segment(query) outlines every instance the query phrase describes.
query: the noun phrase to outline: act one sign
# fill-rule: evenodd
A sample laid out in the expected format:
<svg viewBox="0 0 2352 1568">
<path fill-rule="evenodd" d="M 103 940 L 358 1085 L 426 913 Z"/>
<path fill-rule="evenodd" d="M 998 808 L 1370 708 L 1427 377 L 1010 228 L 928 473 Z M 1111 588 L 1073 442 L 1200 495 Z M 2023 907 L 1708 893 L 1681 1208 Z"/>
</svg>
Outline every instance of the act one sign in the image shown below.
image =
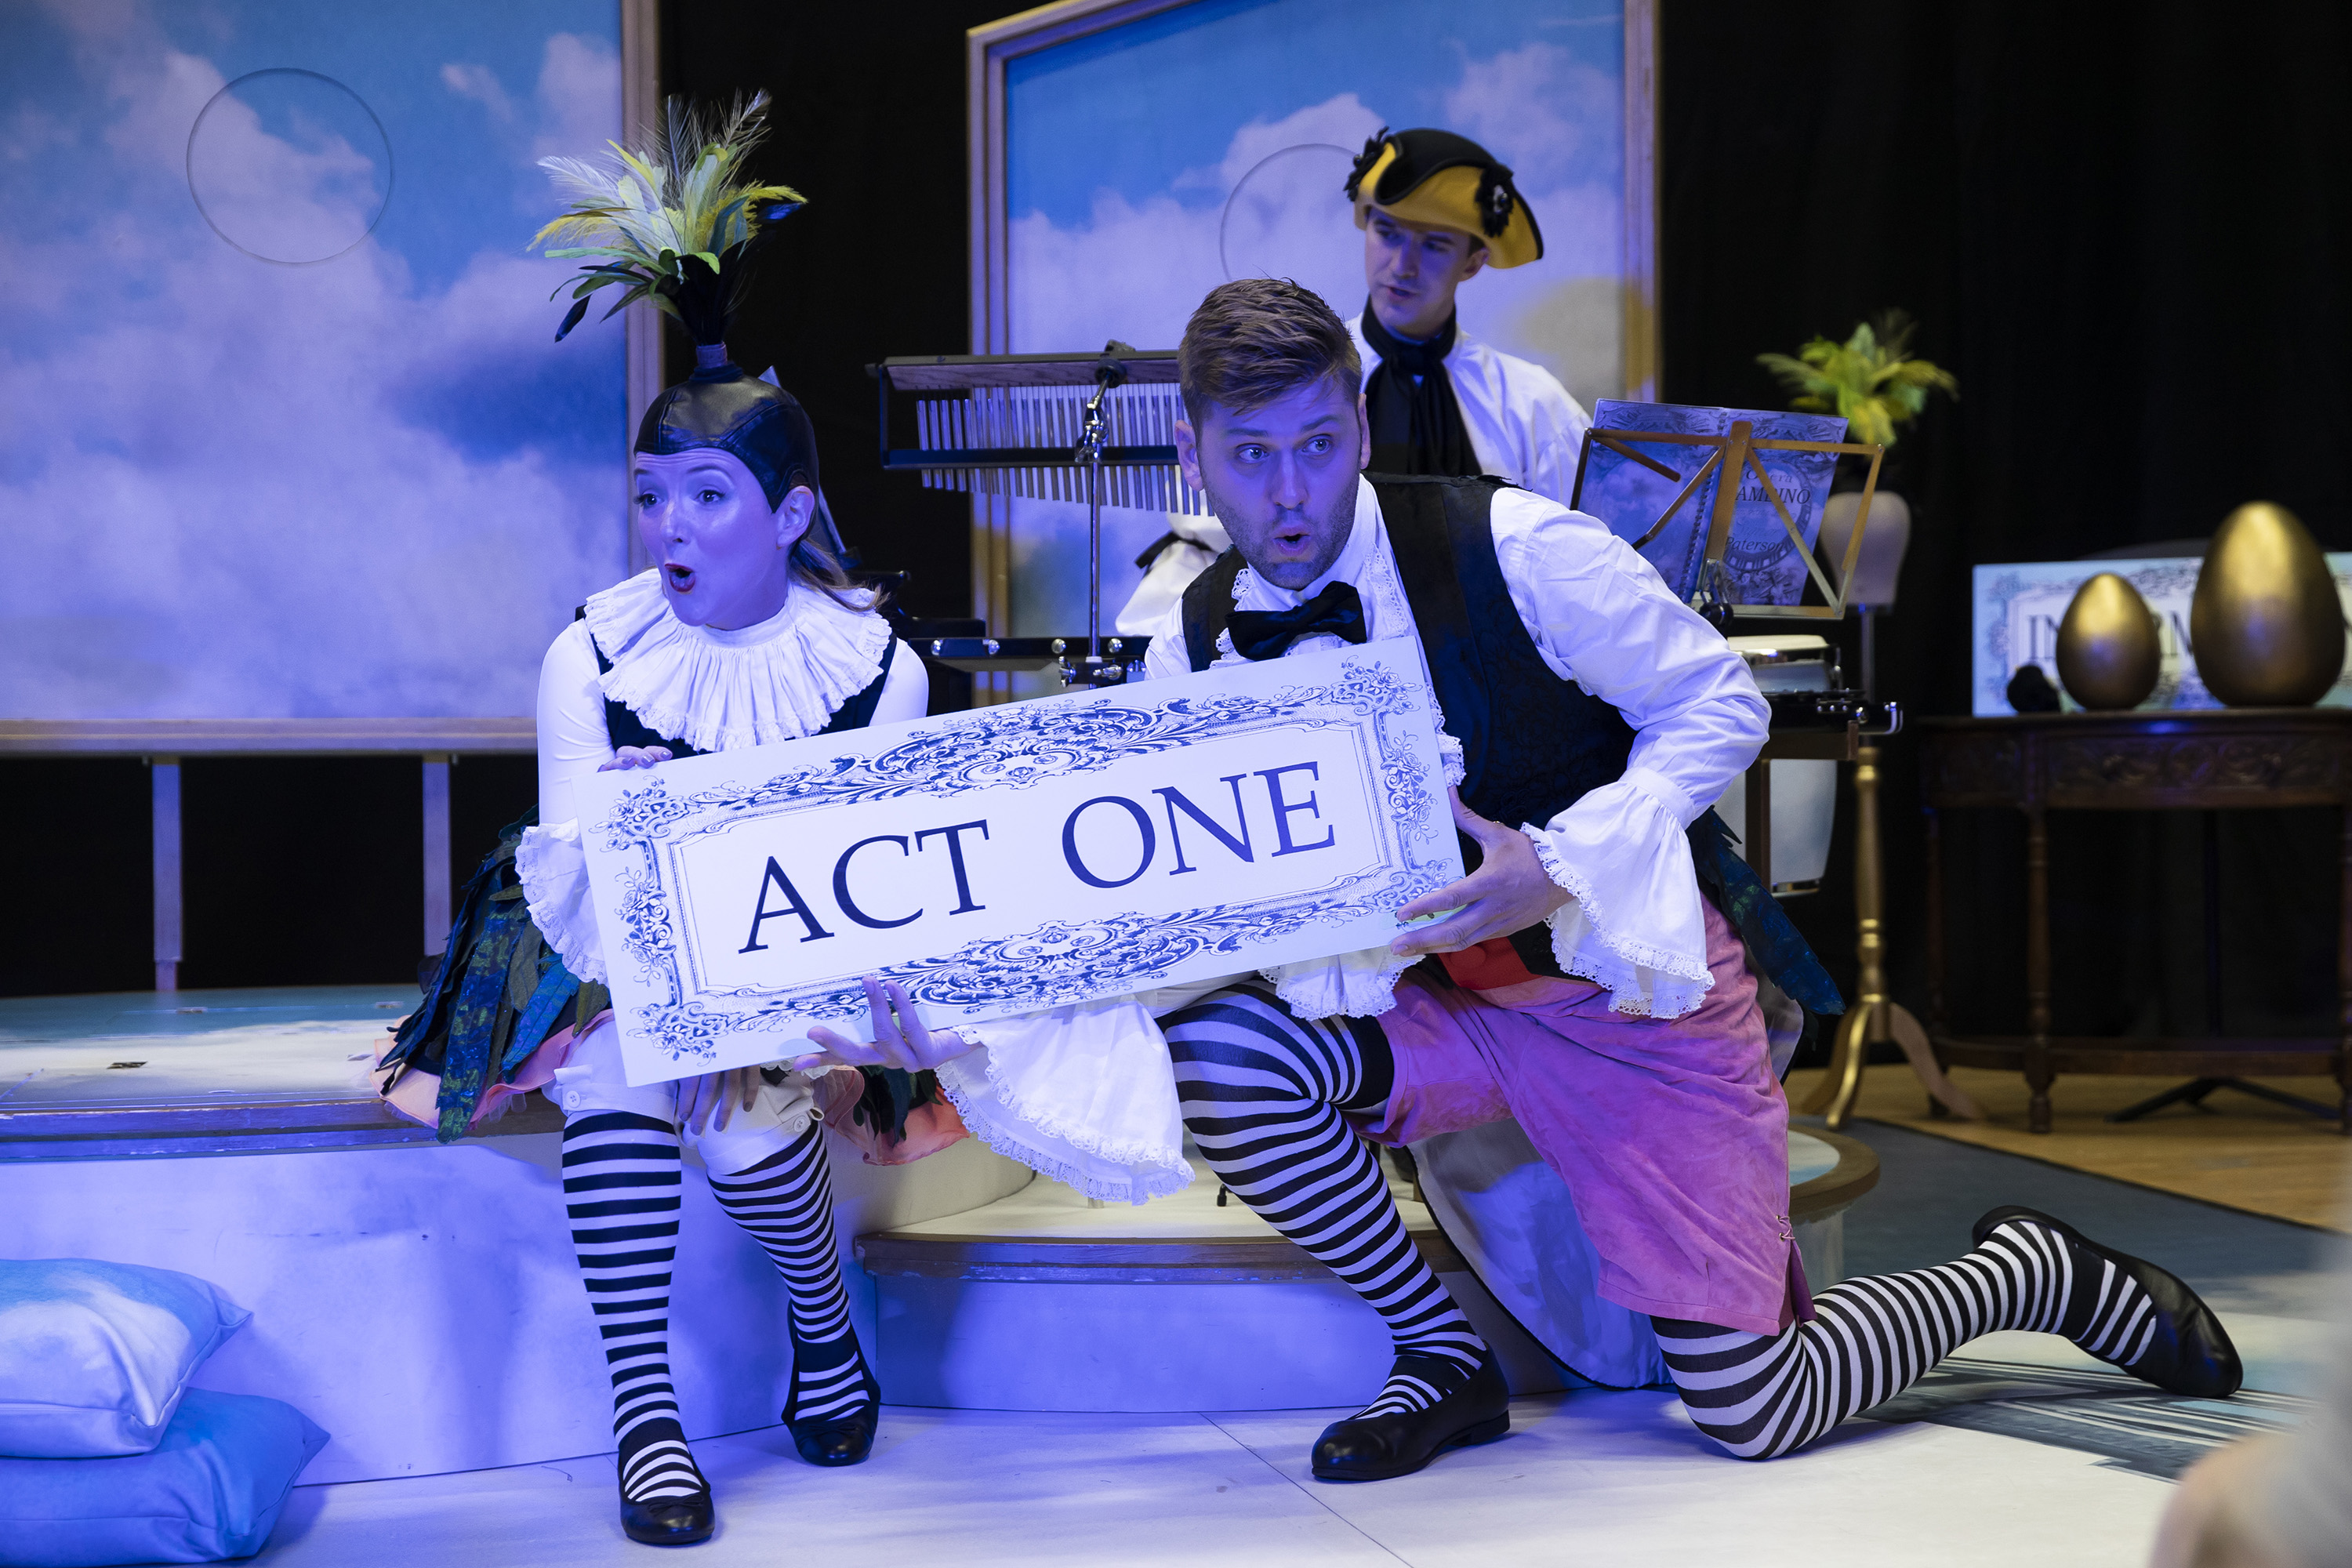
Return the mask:
<svg viewBox="0 0 2352 1568">
<path fill-rule="evenodd" d="M 1398 931 L 1394 909 L 1461 876 L 1428 691 L 1412 643 L 1391 641 L 824 736 L 598 774 L 583 787 L 583 837 L 629 1081 L 647 1083 L 800 1054 L 810 1024 L 871 1037 L 861 975 L 902 984 L 936 1028 L 1387 944 Z"/>
</svg>

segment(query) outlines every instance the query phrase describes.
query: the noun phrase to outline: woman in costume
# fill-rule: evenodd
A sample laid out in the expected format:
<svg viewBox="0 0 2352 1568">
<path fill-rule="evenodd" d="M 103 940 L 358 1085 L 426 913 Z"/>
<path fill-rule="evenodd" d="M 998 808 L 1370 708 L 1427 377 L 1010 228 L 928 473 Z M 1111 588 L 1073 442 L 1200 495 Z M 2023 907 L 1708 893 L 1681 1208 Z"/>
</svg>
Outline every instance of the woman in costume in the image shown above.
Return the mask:
<svg viewBox="0 0 2352 1568">
<path fill-rule="evenodd" d="M 695 1142 L 719 1205 L 768 1252 L 788 1287 L 794 1372 L 783 1416 L 804 1459 L 826 1467 L 861 1462 L 874 1443 L 880 1394 L 854 1330 L 835 1244 L 824 1113 L 814 1079 L 771 1066 L 634 1088 L 625 1081 L 582 847 L 577 789 L 589 773 L 924 716 L 929 690 L 925 670 L 818 539 L 817 459 L 811 423 L 795 398 L 730 363 L 723 341 L 728 304 L 746 246 L 799 200 L 788 188 L 738 184 L 734 172 L 758 136 L 764 100 L 755 100 L 713 133 L 673 107 L 666 134 L 609 172 L 563 158 L 544 164 L 582 199 L 540 236 L 596 242 L 551 255 L 595 257 L 558 339 L 578 322 L 597 289 L 624 283 L 621 304 L 649 296 L 697 340 L 697 372 L 654 400 L 635 439 L 633 499 L 638 539 L 653 568 L 591 597 L 545 656 L 538 697 L 539 818 L 477 877 L 427 1005 L 404 1027 L 394 1057 L 441 1069 L 436 1099 L 445 1138 L 462 1132 L 488 1101 L 541 1084 L 565 1113 L 562 1162 L 568 1219 L 613 1383 L 622 1524 L 632 1539 L 662 1545 L 699 1542 L 715 1529 L 712 1496 L 685 1439 L 667 1358 L 670 1269 L 678 1232 L 682 1142 Z"/>
</svg>

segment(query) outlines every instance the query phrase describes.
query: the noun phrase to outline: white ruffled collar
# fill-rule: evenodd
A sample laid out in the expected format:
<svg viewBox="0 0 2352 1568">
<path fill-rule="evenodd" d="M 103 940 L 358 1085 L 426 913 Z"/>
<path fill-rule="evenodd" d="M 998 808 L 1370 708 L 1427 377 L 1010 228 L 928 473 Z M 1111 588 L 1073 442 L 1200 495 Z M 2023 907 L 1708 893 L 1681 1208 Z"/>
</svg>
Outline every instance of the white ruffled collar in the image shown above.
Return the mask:
<svg viewBox="0 0 2352 1568">
<path fill-rule="evenodd" d="M 717 752 L 802 738 L 821 731 L 842 704 L 877 679 L 891 632 L 883 616 L 843 605 L 821 590 L 795 582 L 780 614 L 753 626 L 733 630 L 690 627 L 672 614 L 654 571 L 650 570 L 591 597 L 584 607 L 589 634 L 613 668 L 600 678 L 600 689 L 662 735 L 683 740 L 701 752 Z"/>
</svg>

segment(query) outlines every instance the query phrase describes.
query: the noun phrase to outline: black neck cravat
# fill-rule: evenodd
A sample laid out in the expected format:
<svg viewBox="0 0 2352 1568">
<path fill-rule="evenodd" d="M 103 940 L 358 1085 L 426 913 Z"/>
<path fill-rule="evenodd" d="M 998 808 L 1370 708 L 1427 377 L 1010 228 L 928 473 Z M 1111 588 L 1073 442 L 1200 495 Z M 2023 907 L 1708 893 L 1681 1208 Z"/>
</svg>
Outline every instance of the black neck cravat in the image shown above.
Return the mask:
<svg viewBox="0 0 2352 1568">
<path fill-rule="evenodd" d="M 1365 340 L 1381 363 L 1369 377 L 1365 387 L 1371 440 L 1370 472 L 1412 475 L 1473 476 L 1481 470 L 1443 362 L 1456 342 L 1456 319 L 1450 315 L 1443 330 L 1427 342 L 1414 343 L 1395 337 L 1380 323 L 1369 300 L 1360 321 Z"/>
<path fill-rule="evenodd" d="M 1350 644 L 1364 644 L 1368 634 L 1358 590 L 1351 584 L 1334 582 L 1298 605 L 1281 611 L 1231 611 L 1226 622 L 1235 650 L 1254 661 L 1282 656 L 1295 637 L 1321 634 L 1336 635 Z"/>
</svg>

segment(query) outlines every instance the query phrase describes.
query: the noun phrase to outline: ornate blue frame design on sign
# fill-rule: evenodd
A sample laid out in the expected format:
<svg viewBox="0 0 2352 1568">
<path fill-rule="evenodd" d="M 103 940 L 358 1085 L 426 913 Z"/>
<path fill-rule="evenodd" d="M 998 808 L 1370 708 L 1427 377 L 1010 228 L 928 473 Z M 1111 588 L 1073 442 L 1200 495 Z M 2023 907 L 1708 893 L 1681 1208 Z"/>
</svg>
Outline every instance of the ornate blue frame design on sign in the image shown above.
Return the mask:
<svg viewBox="0 0 2352 1568">
<path fill-rule="evenodd" d="M 1397 718 L 1425 710 L 1426 695 L 1380 663 L 1344 660 L 1339 679 L 1280 689 L 1273 697 L 1179 698 L 1164 702 L 1024 703 L 980 710 L 948 731 L 934 731 L 869 757 L 845 756 L 744 785 L 674 795 L 660 779 L 625 793 L 595 828 L 607 852 L 626 855 L 620 941 L 643 979 L 662 988 L 665 1000 L 637 1009 L 637 1023 L 673 1062 L 714 1058 L 713 1041 L 739 1033 L 799 1028 L 804 1021 L 856 1017 L 868 1010 L 861 986 L 830 982 L 794 990 L 739 988 L 687 995 L 669 890 L 659 875 L 663 850 L 761 818 L 914 795 L 950 797 L 981 788 L 1023 788 L 1203 741 L 1284 728 L 1348 728 L 1370 736 L 1398 855 L 1384 872 L 1359 872 L 1310 894 L 1204 906 L 1159 917 L 1130 913 L 1085 921 L 1055 921 L 880 970 L 919 1003 L 954 1008 L 1011 1006 L 1025 1012 L 1150 987 L 1177 965 L 1209 952 L 1232 953 L 1321 924 L 1338 924 L 1397 907 L 1447 883 L 1455 874 L 1437 851 L 1450 829 Z M 711 1007 L 713 1000 L 743 1000 L 740 1009 Z M 1353 718 L 1312 716 L 1331 708 Z"/>
</svg>

